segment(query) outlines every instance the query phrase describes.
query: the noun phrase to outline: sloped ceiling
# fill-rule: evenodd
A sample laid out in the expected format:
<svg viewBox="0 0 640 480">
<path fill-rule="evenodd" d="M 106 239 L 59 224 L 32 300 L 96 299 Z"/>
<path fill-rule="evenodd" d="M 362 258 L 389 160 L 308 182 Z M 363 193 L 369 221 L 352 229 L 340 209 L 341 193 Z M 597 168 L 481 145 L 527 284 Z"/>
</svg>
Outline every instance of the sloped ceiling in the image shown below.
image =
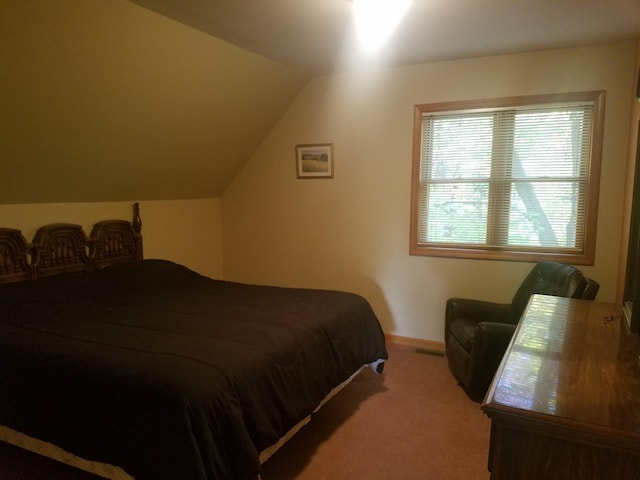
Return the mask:
<svg viewBox="0 0 640 480">
<path fill-rule="evenodd" d="M 308 74 L 249 52 L 125 0 L 63 0 L 31 1 L 0 0 L 0 204 L 203 198 L 218 197 L 308 80 Z"/>
<path fill-rule="evenodd" d="M 640 38 L 640 0 L 414 0 L 406 19 L 375 61 L 362 55 L 354 41 L 351 0 L 59 0 L 34 1 L 0 0 L 0 203 L 75 202 L 219 197 L 311 76 L 370 64 L 393 65 L 617 41 Z"/>
</svg>

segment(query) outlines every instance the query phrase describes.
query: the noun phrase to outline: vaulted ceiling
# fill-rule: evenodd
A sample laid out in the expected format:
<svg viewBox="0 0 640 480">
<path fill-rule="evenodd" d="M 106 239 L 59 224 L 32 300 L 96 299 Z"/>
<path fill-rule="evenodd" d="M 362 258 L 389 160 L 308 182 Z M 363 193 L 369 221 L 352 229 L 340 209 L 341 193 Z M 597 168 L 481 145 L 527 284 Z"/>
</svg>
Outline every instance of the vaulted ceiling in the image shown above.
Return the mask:
<svg viewBox="0 0 640 480">
<path fill-rule="evenodd" d="M 376 64 L 385 66 L 617 41 L 640 38 L 640 0 L 414 0 L 406 18 L 375 60 L 361 54 L 353 37 L 351 0 L 48 0 L 44 2 L 0 1 L 0 203 L 35 203 L 219 197 L 312 75 Z"/>
<path fill-rule="evenodd" d="M 0 0 L 0 204 L 204 198 L 219 196 L 309 79 L 307 74 L 242 49 L 125 0 L 53 0 L 30 2 Z"/>
</svg>

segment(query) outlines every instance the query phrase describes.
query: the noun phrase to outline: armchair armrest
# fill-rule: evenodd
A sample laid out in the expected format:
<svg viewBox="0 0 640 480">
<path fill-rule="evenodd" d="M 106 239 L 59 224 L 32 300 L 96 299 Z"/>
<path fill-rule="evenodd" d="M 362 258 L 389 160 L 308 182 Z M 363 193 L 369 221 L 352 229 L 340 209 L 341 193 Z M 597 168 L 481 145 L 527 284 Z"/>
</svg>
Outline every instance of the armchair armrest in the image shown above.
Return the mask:
<svg viewBox="0 0 640 480">
<path fill-rule="evenodd" d="M 474 337 L 474 344 L 472 350 L 472 363 L 479 362 L 484 362 L 490 358 L 501 360 L 513 336 L 516 329 L 515 325 L 505 323 L 487 322 L 480 322 L 476 328 L 476 333 Z"/>
<path fill-rule="evenodd" d="M 465 318 L 473 321 L 477 323 L 484 322 L 492 322 L 514 324 L 518 322 L 512 318 L 511 304 L 503 304 L 478 300 L 461 298 L 451 298 L 446 301 L 445 324 L 445 343 L 448 342 L 452 322 L 459 318 Z"/>
<path fill-rule="evenodd" d="M 487 322 L 482 322 L 477 325 L 474 337 L 473 345 L 469 362 L 469 382 L 467 386 L 468 393 L 475 399 L 479 401 L 484 397 L 493 377 L 499 366 L 516 329 L 515 325 L 505 323 Z"/>
</svg>

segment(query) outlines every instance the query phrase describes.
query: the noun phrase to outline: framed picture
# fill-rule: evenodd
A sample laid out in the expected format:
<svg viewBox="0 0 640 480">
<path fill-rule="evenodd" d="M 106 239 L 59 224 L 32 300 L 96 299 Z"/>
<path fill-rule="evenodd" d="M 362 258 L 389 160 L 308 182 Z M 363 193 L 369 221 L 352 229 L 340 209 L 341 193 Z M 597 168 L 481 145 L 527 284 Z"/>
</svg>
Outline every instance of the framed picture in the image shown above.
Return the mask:
<svg viewBox="0 0 640 480">
<path fill-rule="evenodd" d="M 296 164 L 297 178 L 333 178 L 333 144 L 328 143 L 324 144 L 300 144 L 295 146 L 296 158 Z"/>
</svg>

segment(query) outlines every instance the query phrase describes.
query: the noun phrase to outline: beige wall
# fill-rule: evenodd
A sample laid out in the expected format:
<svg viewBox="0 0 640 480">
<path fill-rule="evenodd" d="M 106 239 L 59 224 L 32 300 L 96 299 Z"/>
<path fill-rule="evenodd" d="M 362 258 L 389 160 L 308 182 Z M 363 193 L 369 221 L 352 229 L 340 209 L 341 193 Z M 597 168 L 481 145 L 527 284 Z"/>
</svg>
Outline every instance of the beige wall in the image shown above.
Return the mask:
<svg viewBox="0 0 640 480">
<path fill-rule="evenodd" d="M 625 246 L 625 182 L 631 153 L 630 130 L 634 136 L 639 114 L 638 104 L 632 98 L 640 55 L 637 43 L 630 43 L 435 63 L 357 74 L 326 76 L 313 79 L 296 99 L 220 199 L 141 201 L 146 257 L 175 260 L 209 276 L 249 282 L 340 289 L 361 293 L 370 300 L 387 333 L 436 341 L 441 341 L 444 303 L 449 296 L 469 296 L 507 302 L 532 265 L 524 263 L 475 261 L 409 256 L 409 208 L 413 106 L 418 103 L 527 94 L 607 89 L 603 168 L 596 264 L 583 270 L 602 284 L 599 300 L 614 301 L 620 288 L 619 255 Z M 132 202 L 9 204 L 0 206 L 0 225 L 22 229 L 29 240 L 39 225 L 59 221 L 81 223 L 88 232 L 95 221 L 107 218 L 130 218 Z M 334 180 L 296 180 L 293 148 L 296 143 L 334 142 L 336 159 Z"/>
<path fill-rule="evenodd" d="M 632 88 L 636 58 L 635 42 L 426 64 L 373 72 L 317 77 L 308 84 L 222 197 L 225 279 L 284 285 L 342 289 L 364 294 L 372 304 L 387 333 L 441 342 L 445 301 L 450 296 L 469 296 L 498 301 L 508 301 L 532 264 L 409 256 L 409 209 L 413 106 L 419 103 L 574 91 L 607 90 L 606 111 L 596 259 L 595 265 L 582 269 L 602 284 L 599 299 L 612 302 L 616 299 L 623 213 L 625 176 L 627 169 Z M 331 180 L 296 180 L 294 164 L 295 143 L 334 142 L 335 152 L 335 178 Z"/>
<path fill-rule="evenodd" d="M 200 200 L 148 201 L 139 203 L 143 222 L 142 233 L 144 241 L 144 258 L 163 258 L 181 263 L 203 274 L 217 278 L 222 278 L 222 267 L 221 246 L 222 238 L 220 226 L 220 201 L 216 199 L 204 199 Z M 49 223 L 60 222 L 81 224 L 88 236 L 94 223 L 106 219 L 122 219 L 131 220 L 133 202 L 105 202 L 103 203 L 87 203 L 0 205 L 1 226 L 20 229 L 28 241 L 32 239 L 38 227 Z"/>
</svg>

